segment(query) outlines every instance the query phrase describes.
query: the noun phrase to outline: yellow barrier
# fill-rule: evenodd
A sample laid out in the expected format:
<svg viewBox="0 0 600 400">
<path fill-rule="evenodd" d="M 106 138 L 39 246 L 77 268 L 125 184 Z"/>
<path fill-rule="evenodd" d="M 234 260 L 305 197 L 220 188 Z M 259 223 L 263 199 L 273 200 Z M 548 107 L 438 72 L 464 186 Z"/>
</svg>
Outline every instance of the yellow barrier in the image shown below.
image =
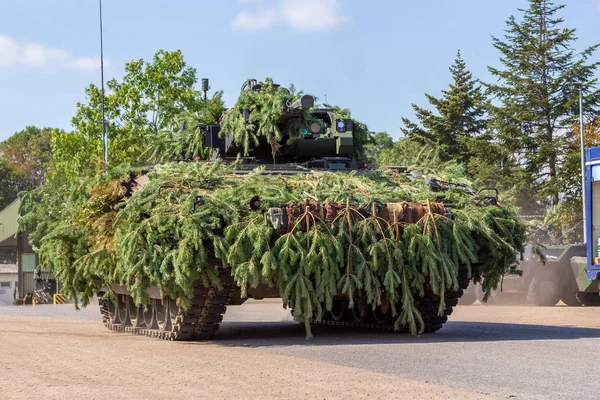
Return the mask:
<svg viewBox="0 0 600 400">
<path fill-rule="evenodd" d="M 53 303 L 56 304 L 66 304 L 66 296 L 63 294 L 54 294 L 53 297 Z"/>
</svg>

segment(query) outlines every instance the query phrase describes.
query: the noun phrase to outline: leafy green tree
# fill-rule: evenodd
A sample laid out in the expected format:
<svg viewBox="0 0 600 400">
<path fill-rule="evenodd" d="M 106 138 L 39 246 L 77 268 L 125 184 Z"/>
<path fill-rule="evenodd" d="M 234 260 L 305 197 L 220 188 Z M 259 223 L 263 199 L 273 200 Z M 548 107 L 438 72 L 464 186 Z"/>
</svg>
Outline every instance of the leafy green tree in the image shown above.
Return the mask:
<svg viewBox="0 0 600 400">
<path fill-rule="evenodd" d="M 594 75 L 599 63 L 588 62 L 598 45 L 591 46 L 580 53 L 574 49 L 575 29 L 563 28 L 563 20 L 558 14 L 565 7 L 548 0 L 529 0 L 529 9 L 521 10 L 521 19 L 511 16 L 506 22 L 507 27 L 503 38 L 493 37 L 493 45 L 501 54 L 500 59 L 501 67 L 488 67 L 498 82 L 486 84 L 495 104 L 489 108 L 491 115 L 489 126 L 494 130 L 496 141 L 511 154 L 508 161 L 520 177 L 518 185 L 524 202 L 531 205 L 537 201 L 541 207 L 549 200 L 551 204 L 557 205 L 561 189 L 559 173 L 565 151 L 566 142 L 564 133 L 573 115 L 577 114 L 577 88 L 572 83 L 580 84 L 585 94 L 585 108 L 590 112 L 596 112 L 600 101 L 600 93 L 596 88 L 597 80 Z"/>
<path fill-rule="evenodd" d="M 77 181 L 79 177 L 86 176 L 92 176 L 98 169 L 98 164 L 102 158 L 102 141 L 101 136 L 91 136 L 86 134 L 82 131 L 76 131 L 72 132 L 61 132 L 52 136 L 51 141 L 51 145 L 53 152 L 53 170 L 51 176 L 52 179 L 64 179 Z M 114 146 L 109 146 L 109 150 L 114 150 Z M 117 159 L 116 153 L 114 158 Z"/>
<path fill-rule="evenodd" d="M 15 199 L 19 191 L 23 190 L 23 179 L 17 179 L 17 175 L 15 170 L 8 165 L 4 160 L 0 159 L 0 210 L 3 209 Z"/>
<path fill-rule="evenodd" d="M 58 130 L 49 128 L 39 128 L 30 126 L 16 133 L 4 141 L 0 143 L 0 209 L 16 199 L 18 192 L 35 188 L 43 184 L 47 175 L 51 160 L 50 138 L 53 132 L 58 132 Z"/>
<path fill-rule="evenodd" d="M 379 157 L 379 164 L 382 166 L 407 166 L 416 164 L 420 154 L 424 151 L 425 146 L 410 138 L 405 136 L 403 136 L 393 143 L 393 146 L 388 148 L 383 149 Z"/>
<path fill-rule="evenodd" d="M 429 103 L 435 108 L 436 112 L 420 107 L 415 104 L 412 105 L 419 123 L 415 123 L 407 118 L 401 118 L 405 126 L 402 131 L 406 136 L 421 144 L 435 146 L 439 151 L 439 156 L 442 161 L 453 160 L 466 164 L 474 154 L 470 146 L 472 139 L 484 134 L 486 128 L 485 109 L 485 98 L 480 87 L 468 69 L 459 51 L 454 63 L 450 68 L 453 80 L 448 90 L 443 90 L 440 99 L 426 93 L 425 95 Z"/>
<path fill-rule="evenodd" d="M 188 67 L 180 50 L 170 52 L 160 49 L 149 63 L 141 59 L 131 61 L 125 64 L 125 75 L 121 81 L 114 79 L 107 82 L 107 93 L 105 97 L 105 113 L 109 134 L 109 164 L 114 165 L 125 163 L 135 163 L 146 149 L 147 144 L 163 130 L 173 129 L 180 113 L 185 112 L 197 113 L 203 110 L 205 103 L 199 90 L 195 88 L 197 82 L 196 69 Z M 93 174 L 96 168 L 92 160 L 102 160 L 102 138 L 101 113 L 102 95 L 101 89 L 92 84 L 86 90 L 86 103 L 77 103 L 77 111 L 72 120 L 75 132 L 58 134 L 52 137 L 53 159 L 57 173 L 74 177 Z M 220 99 L 220 92 L 214 96 Z"/>
<path fill-rule="evenodd" d="M 379 164 L 381 155 L 384 150 L 393 148 L 394 144 L 393 138 L 386 132 L 377 132 L 371 136 L 373 142 L 365 145 L 366 160 L 371 163 Z"/>
<path fill-rule="evenodd" d="M 27 186 L 34 187 L 38 187 L 44 183 L 51 160 L 51 153 L 50 138 L 53 132 L 58 132 L 58 130 L 50 128 L 45 128 L 41 129 L 33 126 L 28 126 L 23 130 L 16 133 L 4 141 L 0 143 L 0 156 L 6 163 L 17 171 L 25 180 Z"/>
</svg>

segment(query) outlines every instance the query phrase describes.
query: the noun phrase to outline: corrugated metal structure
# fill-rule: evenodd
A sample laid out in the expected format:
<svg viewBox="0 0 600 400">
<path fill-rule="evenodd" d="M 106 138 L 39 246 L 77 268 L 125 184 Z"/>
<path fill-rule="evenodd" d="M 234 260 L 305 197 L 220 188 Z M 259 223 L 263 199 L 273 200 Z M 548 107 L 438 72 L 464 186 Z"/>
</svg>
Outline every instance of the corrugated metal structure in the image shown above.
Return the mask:
<svg viewBox="0 0 600 400">
<path fill-rule="evenodd" d="M 36 289 L 36 282 L 34 278 L 34 272 L 39 262 L 37 256 L 30 245 L 28 233 L 19 233 L 18 228 L 18 213 L 21 201 L 17 199 L 3 210 L 0 213 L 0 248 L 5 249 L 12 249 L 16 250 L 16 261 L 18 273 L 17 300 L 22 300 L 25 294 L 32 293 Z M 54 279 L 48 272 L 42 272 L 42 279 Z M 53 292 L 57 292 L 55 287 Z"/>
<path fill-rule="evenodd" d="M 20 205 L 20 200 L 16 200 L 0 212 L 0 247 L 17 247 L 17 240 L 16 236 L 18 231 L 18 212 Z"/>
</svg>

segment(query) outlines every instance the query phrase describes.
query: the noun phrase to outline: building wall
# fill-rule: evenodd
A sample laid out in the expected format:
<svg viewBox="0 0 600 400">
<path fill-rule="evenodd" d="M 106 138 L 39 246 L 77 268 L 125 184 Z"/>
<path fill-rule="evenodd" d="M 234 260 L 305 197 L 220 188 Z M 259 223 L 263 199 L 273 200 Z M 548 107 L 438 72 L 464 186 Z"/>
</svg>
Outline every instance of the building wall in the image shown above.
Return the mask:
<svg viewBox="0 0 600 400">
<path fill-rule="evenodd" d="M 16 200 L 3 210 L 0 210 L 0 248 L 6 251 L 16 252 L 17 276 L 17 296 L 20 301 L 25 295 L 33 293 L 36 288 L 33 272 L 39 261 L 37 255 L 35 254 L 29 241 L 29 232 L 18 233 L 18 212 L 20 205 L 20 201 Z M 0 291 L 4 291 L 0 296 L 0 302 L 7 303 L 12 304 L 15 286 L 14 281 L 10 284 L 10 290 L 6 282 L 4 287 L 0 287 Z M 43 276 L 46 280 L 48 274 L 44 273 Z M 3 261 L 13 263 L 12 259 Z M 55 285 L 53 291 L 57 291 Z"/>
<path fill-rule="evenodd" d="M 14 298 L 14 291 L 17 285 L 18 277 L 18 273 L 2 273 L 0 276 L 0 305 L 9 305 L 13 304 Z"/>
<path fill-rule="evenodd" d="M 17 257 L 19 276 L 19 287 L 18 289 L 20 300 L 27 294 L 32 293 L 36 288 L 33 279 L 33 272 L 39 261 L 36 254 L 33 251 L 30 243 L 29 242 L 29 233 L 19 233 L 17 236 L 18 248 L 17 246 L 18 253 Z M 45 274 L 43 277 L 46 278 Z"/>
</svg>

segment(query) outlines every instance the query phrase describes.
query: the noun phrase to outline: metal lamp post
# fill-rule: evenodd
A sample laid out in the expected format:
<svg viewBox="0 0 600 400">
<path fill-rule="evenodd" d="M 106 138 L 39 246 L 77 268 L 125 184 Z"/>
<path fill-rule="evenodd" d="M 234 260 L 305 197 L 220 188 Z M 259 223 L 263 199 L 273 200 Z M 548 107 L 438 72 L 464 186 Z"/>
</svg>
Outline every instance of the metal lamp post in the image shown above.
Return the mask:
<svg viewBox="0 0 600 400">
<path fill-rule="evenodd" d="M 583 241 L 585 245 L 587 242 L 587 236 L 586 229 L 587 223 L 586 208 L 585 173 L 585 155 L 584 132 L 583 105 L 583 84 L 578 82 L 569 82 L 568 85 L 577 86 L 579 90 L 579 110 L 580 114 L 579 118 L 580 126 L 580 141 L 581 163 L 581 179 L 582 201 L 583 223 Z"/>
<path fill-rule="evenodd" d="M 580 83 L 579 88 L 579 97 L 580 119 L 580 130 L 581 152 L 581 173 L 582 195 L 583 226 L 583 241 L 585 245 L 587 242 L 587 235 L 586 228 L 587 224 L 586 209 L 585 170 L 585 158 L 584 131 L 583 108 L 583 99 L 582 86 Z"/>
<path fill-rule="evenodd" d="M 100 31 L 101 58 L 101 88 L 102 100 L 101 104 L 102 120 L 102 127 L 103 149 L 104 162 L 108 165 L 108 129 L 105 119 L 105 98 L 104 77 L 103 68 L 104 70 L 103 55 L 103 34 L 102 11 L 102 0 L 99 0 Z"/>
</svg>

